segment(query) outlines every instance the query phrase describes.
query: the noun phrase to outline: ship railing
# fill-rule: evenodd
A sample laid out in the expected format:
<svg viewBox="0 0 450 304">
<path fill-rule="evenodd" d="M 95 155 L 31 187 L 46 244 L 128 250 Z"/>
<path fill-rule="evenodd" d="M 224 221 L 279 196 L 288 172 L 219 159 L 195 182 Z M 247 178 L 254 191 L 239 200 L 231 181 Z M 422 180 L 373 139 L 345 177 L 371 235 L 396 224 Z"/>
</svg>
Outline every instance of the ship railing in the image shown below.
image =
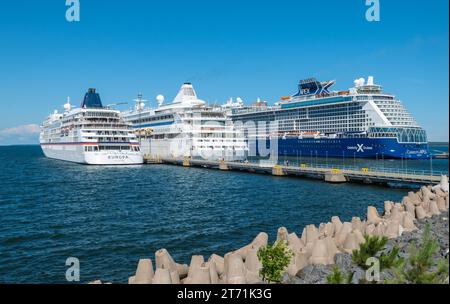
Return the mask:
<svg viewBox="0 0 450 304">
<path fill-rule="evenodd" d="M 396 174 L 404 176 L 431 176 L 436 177 L 449 174 L 449 171 L 435 170 L 427 170 L 399 168 L 373 167 L 351 166 L 346 165 L 322 164 L 317 164 L 309 162 L 299 163 L 301 164 L 291 163 L 287 164 L 281 161 L 277 163 L 282 166 L 292 167 L 295 166 L 299 166 L 304 168 L 308 168 L 328 170 L 337 170 L 349 172 L 357 172 L 361 174 L 371 174 L 376 173 L 389 175 Z"/>
</svg>

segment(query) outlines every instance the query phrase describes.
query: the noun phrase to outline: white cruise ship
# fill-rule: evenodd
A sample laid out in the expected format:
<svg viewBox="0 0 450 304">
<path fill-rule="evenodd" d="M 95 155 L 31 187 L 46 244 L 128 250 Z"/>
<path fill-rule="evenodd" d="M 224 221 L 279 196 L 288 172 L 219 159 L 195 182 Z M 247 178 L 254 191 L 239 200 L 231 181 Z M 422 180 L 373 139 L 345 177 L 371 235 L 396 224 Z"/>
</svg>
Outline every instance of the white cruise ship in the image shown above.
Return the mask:
<svg viewBox="0 0 450 304">
<path fill-rule="evenodd" d="M 146 108 L 141 94 L 136 100 L 136 105 L 133 110 L 122 113 L 123 118 L 135 128 L 140 140 L 143 153 L 151 158 L 176 158 L 187 157 L 214 160 L 224 159 L 229 160 L 241 160 L 245 158 L 247 147 L 244 137 L 234 129 L 231 122 L 220 107 L 208 107 L 205 101 L 199 99 L 191 83 L 184 83 L 172 103 L 164 105 L 164 98 L 161 94 L 157 98 L 158 106 L 154 108 Z"/>
<path fill-rule="evenodd" d="M 49 158 L 84 164 L 95 165 L 131 165 L 143 163 L 143 157 L 139 143 L 130 125 L 126 124 L 120 116 L 120 112 L 107 107 L 103 107 L 99 94 L 95 92 L 95 89 L 89 89 L 82 103 L 81 108 L 73 108 L 69 99 L 64 106 L 65 112 L 60 114 L 56 111 L 47 118 L 41 125 L 40 142 L 44 155 Z"/>
</svg>

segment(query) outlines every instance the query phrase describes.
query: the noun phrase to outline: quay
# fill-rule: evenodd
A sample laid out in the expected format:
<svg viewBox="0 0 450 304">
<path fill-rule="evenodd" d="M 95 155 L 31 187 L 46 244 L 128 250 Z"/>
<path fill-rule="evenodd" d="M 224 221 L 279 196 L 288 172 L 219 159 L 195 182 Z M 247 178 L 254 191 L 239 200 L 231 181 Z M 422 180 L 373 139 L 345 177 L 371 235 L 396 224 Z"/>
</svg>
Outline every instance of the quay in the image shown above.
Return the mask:
<svg viewBox="0 0 450 304">
<path fill-rule="evenodd" d="M 269 174 L 275 176 L 308 177 L 307 178 L 321 179 L 327 182 L 334 183 L 356 182 L 360 183 L 386 185 L 395 184 L 413 186 L 421 186 L 439 183 L 442 176 L 448 174 L 443 172 L 431 172 L 419 170 L 386 169 L 382 168 L 372 169 L 368 168 L 342 167 L 337 166 L 329 167 L 319 165 L 311 166 L 307 164 L 293 165 L 284 165 L 264 163 L 204 160 L 187 158 L 166 158 L 156 159 L 148 157 L 144 157 L 146 164 L 164 164 L 221 170 L 222 171 L 236 171 L 260 174 Z"/>
</svg>

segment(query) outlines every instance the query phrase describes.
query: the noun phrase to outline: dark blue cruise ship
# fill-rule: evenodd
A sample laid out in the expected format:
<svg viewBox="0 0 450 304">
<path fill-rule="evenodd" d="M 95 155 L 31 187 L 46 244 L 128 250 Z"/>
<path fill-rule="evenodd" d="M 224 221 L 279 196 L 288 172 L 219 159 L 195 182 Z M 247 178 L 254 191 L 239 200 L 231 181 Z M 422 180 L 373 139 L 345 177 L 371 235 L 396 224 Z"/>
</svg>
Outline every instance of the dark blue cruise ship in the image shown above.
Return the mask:
<svg viewBox="0 0 450 304">
<path fill-rule="evenodd" d="M 426 159 L 430 158 L 426 133 L 396 97 L 383 91 L 381 86 L 374 84 L 373 77 L 369 77 L 367 82 L 362 78 L 355 80 L 355 85 L 351 90 L 330 92 L 329 88 L 336 82 L 332 81 L 320 82 L 313 78 L 300 81 L 298 93 L 292 96 L 286 97 L 274 106 L 268 106 L 262 102 L 249 107 L 239 107 L 232 110 L 230 116 L 235 125 L 243 131 L 248 141 L 250 154 L 263 156 L 268 153 L 277 153 L 281 156 L 294 156 L 371 158 Z"/>
</svg>

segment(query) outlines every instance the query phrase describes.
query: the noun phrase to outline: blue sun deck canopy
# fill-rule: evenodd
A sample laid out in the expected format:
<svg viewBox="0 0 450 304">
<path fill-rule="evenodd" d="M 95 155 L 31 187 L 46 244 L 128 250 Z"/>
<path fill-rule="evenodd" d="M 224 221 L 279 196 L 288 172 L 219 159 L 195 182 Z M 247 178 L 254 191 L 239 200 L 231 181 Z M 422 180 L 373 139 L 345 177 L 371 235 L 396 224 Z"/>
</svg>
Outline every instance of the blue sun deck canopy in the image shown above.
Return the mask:
<svg viewBox="0 0 450 304">
<path fill-rule="evenodd" d="M 97 92 L 96 94 L 96 89 L 92 88 L 90 88 L 87 93 L 86 93 L 83 101 L 81 105 L 81 108 L 103 108 L 102 102 L 101 101 L 100 96 Z"/>
</svg>

